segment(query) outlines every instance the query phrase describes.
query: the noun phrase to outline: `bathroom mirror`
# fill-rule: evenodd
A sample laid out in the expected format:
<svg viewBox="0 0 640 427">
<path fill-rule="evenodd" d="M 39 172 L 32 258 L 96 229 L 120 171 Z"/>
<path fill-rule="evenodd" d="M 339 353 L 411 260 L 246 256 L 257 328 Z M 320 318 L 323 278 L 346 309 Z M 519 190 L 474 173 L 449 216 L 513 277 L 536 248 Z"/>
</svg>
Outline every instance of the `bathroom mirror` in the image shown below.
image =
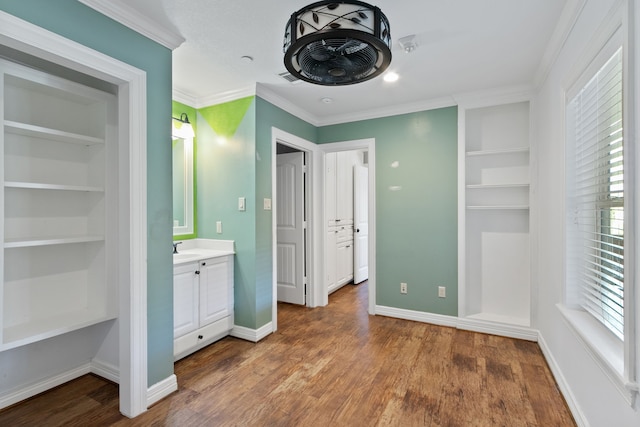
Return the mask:
<svg viewBox="0 0 640 427">
<path fill-rule="evenodd" d="M 193 174 L 193 138 L 181 138 L 174 136 L 172 139 L 172 167 L 173 197 L 173 236 L 194 234 L 193 189 L 194 185 Z"/>
</svg>

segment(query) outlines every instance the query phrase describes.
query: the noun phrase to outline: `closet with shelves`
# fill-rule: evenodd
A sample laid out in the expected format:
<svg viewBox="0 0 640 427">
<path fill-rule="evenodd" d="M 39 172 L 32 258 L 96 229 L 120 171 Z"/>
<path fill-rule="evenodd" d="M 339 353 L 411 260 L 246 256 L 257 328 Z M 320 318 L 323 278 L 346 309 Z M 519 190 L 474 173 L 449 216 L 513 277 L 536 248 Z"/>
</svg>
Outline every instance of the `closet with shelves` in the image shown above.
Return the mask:
<svg viewBox="0 0 640 427">
<path fill-rule="evenodd" d="M 531 328 L 530 233 L 531 170 L 530 135 L 530 108 L 528 99 L 513 102 L 459 107 L 459 233 L 460 237 L 459 260 L 459 325 L 464 328 L 528 339 L 534 339 Z"/>
<path fill-rule="evenodd" d="M 114 179 L 118 167 L 108 167 L 109 160 L 114 156 L 109 140 L 109 127 L 115 107 L 115 97 L 110 94 L 24 66 L 0 60 L 1 119 L 2 191 L 3 208 L 1 212 L 3 242 L 0 332 L 0 351 L 35 342 L 117 317 L 115 257 L 113 251 L 117 225 L 107 210 L 116 208 Z"/>
</svg>

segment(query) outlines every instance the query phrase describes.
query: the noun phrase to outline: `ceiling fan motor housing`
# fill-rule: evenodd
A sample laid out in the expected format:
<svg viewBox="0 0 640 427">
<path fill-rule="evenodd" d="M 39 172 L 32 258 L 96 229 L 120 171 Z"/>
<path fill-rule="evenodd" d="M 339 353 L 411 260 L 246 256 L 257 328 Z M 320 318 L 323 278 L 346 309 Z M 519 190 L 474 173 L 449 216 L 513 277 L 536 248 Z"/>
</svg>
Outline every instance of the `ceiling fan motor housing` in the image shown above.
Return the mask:
<svg viewBox="0 0 640 427">
<path fill-rule="evenodd" d="M 321 1 L 312 4 L 293 13 L 286 26 L 283 50 L 285 54 L 284 61 L 288 72 L 300 79 L 315 84 L 333 86 L 354 84 L 374 78 L 384 72 L 391 62 L 391 39 L 389 21 L 379 8 L 360 1 L 347 1 L 343 2 Z"/>
</svg>

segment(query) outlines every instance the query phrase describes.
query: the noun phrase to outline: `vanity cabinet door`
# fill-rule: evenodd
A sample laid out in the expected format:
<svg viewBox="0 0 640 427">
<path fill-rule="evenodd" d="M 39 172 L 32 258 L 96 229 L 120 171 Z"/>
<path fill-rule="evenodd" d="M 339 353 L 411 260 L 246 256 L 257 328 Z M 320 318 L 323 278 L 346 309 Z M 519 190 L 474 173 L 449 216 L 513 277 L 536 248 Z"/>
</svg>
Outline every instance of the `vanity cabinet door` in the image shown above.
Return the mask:
<svg viewBox="0 0 640 427">
<path fill-rule="evenodd" d="M 181 265 L 174 268 L 174 338 L 179 337 L 195 330 L 199 327 L 198 301 L 199 299 L 199 277 L 197 273 L 198 269 L 198 263 L 188 263 L 190 264 Z"/>
<path fill-rule="evenodd" d="M 230 256 L 221 257 L 204 260 L 200 262 L 200 326 L 204 326 L 211 323 L 228 316 L 232 314 L 233 306 L 233 262 Z"/>
</svg>

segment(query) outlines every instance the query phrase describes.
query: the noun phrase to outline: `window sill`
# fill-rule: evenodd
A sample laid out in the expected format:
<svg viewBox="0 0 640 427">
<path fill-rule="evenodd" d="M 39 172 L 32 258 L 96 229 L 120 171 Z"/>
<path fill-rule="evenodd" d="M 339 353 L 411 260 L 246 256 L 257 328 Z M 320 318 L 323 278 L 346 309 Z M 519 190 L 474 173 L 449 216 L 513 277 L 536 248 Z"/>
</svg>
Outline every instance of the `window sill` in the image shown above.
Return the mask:
<svg viewBox="0 0 640 427">
<path fill-rule="evenodd" d="M 634 405 L 636 394 L 635 388 L 624 379 L 624 343 L 616 337 L 594 318 L 583 310 L 571 308 L 561 304 L 556 304 L 567 324 L 613 384 L 623 396 L 629 405 Z"/>
</svg>

